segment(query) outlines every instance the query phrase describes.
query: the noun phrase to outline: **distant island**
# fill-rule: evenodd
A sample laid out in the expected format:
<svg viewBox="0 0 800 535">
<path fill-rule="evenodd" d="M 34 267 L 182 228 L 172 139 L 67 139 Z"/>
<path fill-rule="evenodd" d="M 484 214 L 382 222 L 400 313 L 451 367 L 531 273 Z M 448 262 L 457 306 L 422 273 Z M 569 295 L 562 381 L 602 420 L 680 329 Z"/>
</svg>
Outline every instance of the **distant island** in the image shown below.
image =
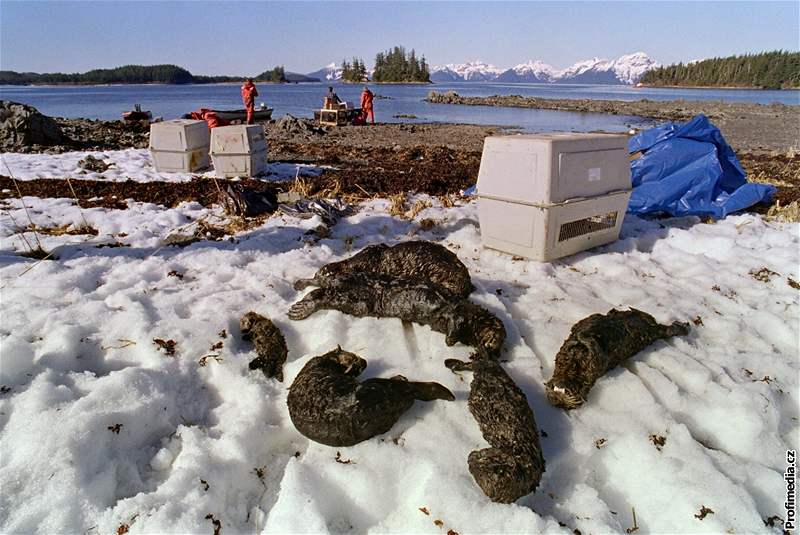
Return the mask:
<svg viewBox="0 0 800 535">
<path fill-rule="evenodd" d="M 354 57 L 351 63 L 344 60 L 341 66 L 341 81 L 345 83 L 360 83 L 370 81 L 374 83 L 431 83 L 429 68 L 424 56 L 418 58 L 414 48 L 407 54 L 404 47 L 396 46 L 389 50 L 376 54 L 375 61 L 375 67 L 370 77 L 363 59 Z"/>
<path fill-rule="evenodd" d="M 110 69 L 97 69 L 82 73 L 43 73 L 0 71 L 0 84 L 5 85 L 91 85 L 114 84 L 191 84 L 234 83 L 243 82 L 246 76 L 217 76 L 195 75 L 183 68 L 173 64 L 144 66 L 140 65 L 128 65 Z M 283 66 L 278 66 L 270 70 L 266 70 L 253 79 L 258 82 L 281 83 L 319 82 L 319 79 L 285 71 Z"/>
<path fill-rule="evenodd" d="M 660 67 L 647 71 L 640 80 L 640 84 L 652 86 L 701 87 L 734 87 L 772 89 L 800 88 L 800 52 L 779 51 L 749 54 L 718 58 L 707 59 L 686 64 L 681 63 Z"/>
</svg>

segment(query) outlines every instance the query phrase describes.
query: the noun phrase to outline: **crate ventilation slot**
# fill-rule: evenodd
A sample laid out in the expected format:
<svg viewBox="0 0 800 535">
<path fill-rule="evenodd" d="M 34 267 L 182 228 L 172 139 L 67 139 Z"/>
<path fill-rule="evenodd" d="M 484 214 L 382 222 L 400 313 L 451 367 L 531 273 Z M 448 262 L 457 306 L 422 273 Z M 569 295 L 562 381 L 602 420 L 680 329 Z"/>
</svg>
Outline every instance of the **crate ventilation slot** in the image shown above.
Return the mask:
<svg viewBox="0 0 800 535">
<path fill-rule="evenodd" d="M 558 241 L 560 242 L 584 235 L 608 229 L 613 229 L 616 225 L 618 211 L 613 211 L 605 214 L 593 216 L 563 224 L 560 228 Z"/>
</svg>

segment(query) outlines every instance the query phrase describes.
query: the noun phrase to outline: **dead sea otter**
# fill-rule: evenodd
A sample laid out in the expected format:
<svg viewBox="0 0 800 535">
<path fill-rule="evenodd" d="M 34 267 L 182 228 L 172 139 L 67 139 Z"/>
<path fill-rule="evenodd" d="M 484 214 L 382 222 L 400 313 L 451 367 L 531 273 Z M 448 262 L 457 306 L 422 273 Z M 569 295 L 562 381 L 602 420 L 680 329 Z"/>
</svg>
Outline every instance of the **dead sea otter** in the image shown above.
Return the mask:
<svg viewBox="0 0 800 535">
<path fill-rule="evenodd" d="M 433 330 L 446 334 L 446 344 L 450 346 L 458 342 L 475 347 L 479 351 L 495 357 L 499 353 L 506 336 L 505 328 L 500 320 L 488 311 L 466 299 L 459 298 L 435 285 L 420 281 L 384 276 L 374 276 L 359 274 L 339 276 L 336 287 L 315 289 L 290 308 L 289 319 L 302 320 L 320 309 L 332 309 L 356 316 L 393 317 L 430 326 Z"/>
<path fill-rule="evenodd" d="M 545 469 L 545 464 L 540 445 L 538 432 L 533 413 L 524 394 L 503 369 L 498 361 L 482 359 L 467 363 L 449 358 L 444 364 L 453 371 L 470 370 L 474 373 L 467 406 L 477 422 L 484 438 L 492 447 L 470 452 L 468 459 L 469 471 L 486 495 L 494 502 L 510 503 L 536 490 Z"/>
<path fill-rule="evenodd" d="M 312 358 L 299 373 L 290 388 L 287 401 L 291 420 L 300 433 L 312 440 L 331 446 L 350 446 L 388 431 L 413 404 L 415 400 L 430 401 L 439 399 L 451 401 L 455 398 L 448 389 L 435 382 L 411 382 L 400 376 L 389 378 L 375 378 L 360 382 L 357 378 L 367 366 L 365 359 L 338 348 L 320 356 Z"/>
<path fill-rule="evenodd" d="M 339 285 L 341 276 L 360 273 L 421 280 L 437 284 L 458 296 L 467 297 L 474 289 L 467 268 L 456 255 L 441 245 L 425 241 L 409 241 L 390 247 L 384 244 L 370 245 L 346 260 L 328 264 L 319 269 L 312 279 L 299 279 L 294 286 L 299 291 L 309 286 L 332 287 Z"/>
<path fill-rule="evenodd" d="M 244 315 L 239 322 L 243 340 L 252 341 L 258 356 L 249 363 L 250 370 L 259 369 L 268 377 L 274 377 L 279 381 L 283 381 L 283 373 L 282 368 L 286 360 L 288 351 L 285 339 L 279 329 L 267 318 L 251 311 Z"/>
<path fill-rule="evenodd" d="M 632 308 L 627 311 L 619 311 L 613 308 L 607 315 L 595 314 L 581 320 L 573 326 L 567 339 L 561 347 L 555 358 L 555 366 L 553 377 L 545 384 L 547 397 L 551 404 L 567 409 L 577 408 L 584 403 L 590 389 L 600 377 L 627 359 L 633 356 L 657 340 L 679 335 L 686 335 L 689 331 L 688 324 L 676 322 L 671 325 L 660 325 L 651 315 Z"/>
</svg>

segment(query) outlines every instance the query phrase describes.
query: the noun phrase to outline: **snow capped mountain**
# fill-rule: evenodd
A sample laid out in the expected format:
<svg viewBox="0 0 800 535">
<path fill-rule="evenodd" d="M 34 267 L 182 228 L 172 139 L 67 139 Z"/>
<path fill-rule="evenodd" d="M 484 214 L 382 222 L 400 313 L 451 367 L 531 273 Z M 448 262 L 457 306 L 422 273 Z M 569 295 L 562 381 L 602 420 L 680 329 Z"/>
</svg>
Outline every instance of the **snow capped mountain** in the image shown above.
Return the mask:
<svg viewBox="0 0 800 535">
<path fill-rule="evenodd" d="M 595 58 L 578 62 L 569 67 L 558 72 L 556 78 L 560 81 L 571 81 L 572 79 L 579 78 L 587 74 L 612 71 L 612 62 L 607 60 L 595 57 Z"/>
<path fill-rule="evenodd" d="M 551 66 L 539 60 L 537 60 L 518 65 L 501 73 L 495 81 L 500 82 L 523 83 L 548 83 L 553 81 L 557 71 Z"/>
<path fill-rule="evenodd" d="M 308 77 L 317 78 L 324 82 L 329 81 L 333 82 L 341 79 L 342 75 L 342 68 L 336 64 L 332 62 L 321 69 L 307 74 Z"/>
<path fill-rule="evenodd" d="M 432 69 L 431 78 L 432 82 L 463 82 L 467 81 L 482 82 L 531 83 L 575 83 L 598 84 L 635 84 L 647 70 L 658 67 L 658 63 L 643 52 L 632 53 L 613 60 L 595 58 L 578 62 L 567 68 L 560 71 L 539 60 L 527 62 L 503 71 L 492 65 L 477 61 L 461 64 L 450 64 Z"/>
<path fill-rule="evenodd" d="M 483 82 L 495 80 L 503 71 L 493 65 L 477 60 L 471 62 L 460 64 L 448 64 L 442 67 L 434 67 L 431 71 L 431 80 L 435 82 L 466 81 Z"/>
<path fill-rule="evenodd" d="M 613 84 L 635 84 L 647 70 L 659 66 L 657 62 L 642 52 L 624 55 L 615 60 L 609 60 L 597 58 L 577 63 L 559 73 L 557 82 L 562 83 Z"/>
<path fill-rule="evenodd" d="M 459 74 L 453 71 L 446 67 L 435 67 L 431 70 L 430 77 L 431 81 L 435 83 L 463 82 L 464 80 Z"/>
<path fill-rule="evenodd" d="M 583 84 L 614 84 L 627 83 L 617 78 L 613 68 L 615 62 L 604 59 L 598 58 L 578 62 L 567 68 L 557 73 L 555 82 L 560 83 Z"/>
<path fill-rule="evenodd" d="M 637 52 L 632 54 L 622 56 L 614 60 L 595 58 L 578 62 L 563 70 L 558 70 L 540 60 L 531 60 L 505 70 L 479 60 L 458 64 L 449 64 L 433 67 L 431 71 L 431 81 L 437 83 L 468 82 L 542 83 L 605 84 L 635 84 L 647 70 L 661 66 L 644 52 Z M 324 81 L 334 82 L 341 79 L 342 71 L 336 63 L 331 63 L 321 69 L 306 75 Z"/>
<path fill-rule="evenodd" d="M 651 58 L 645 52 L 636 52 L 636 53 L 622 56 L 614 61 L 614 71 L 618 79 L 624 83 L 631 84 L 636 84 L 646 71 L 660 66 L 660 64 Z"/>
</svg>

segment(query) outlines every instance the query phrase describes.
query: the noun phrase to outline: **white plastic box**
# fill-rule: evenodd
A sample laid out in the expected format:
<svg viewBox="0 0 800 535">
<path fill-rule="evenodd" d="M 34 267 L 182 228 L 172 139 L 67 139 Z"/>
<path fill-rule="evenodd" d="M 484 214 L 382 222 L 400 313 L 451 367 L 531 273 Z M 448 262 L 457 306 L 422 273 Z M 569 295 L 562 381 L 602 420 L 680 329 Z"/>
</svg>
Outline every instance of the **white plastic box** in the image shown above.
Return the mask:
<svg viewBox="0 0 800 535">
<path fill-rule="evenodd" d="M 252 177 L 262 173 L 267 169 L 267 141 L 262 125 L 232 125 L 212 129 L 211 136 L 211 148 L 210 152 L 216 175 L 220 177 Z"/>
<path fill-rule="evenodd" d="M 157 172 L 192 172 L 208 167 L 210 163 L 208 154 L 209 150 L 210 136 L 208 127 L 205 121 L 179 119 L 160 122 L 151 124 L 149 146 Z"/>
<path fill-rule="evenodd" d="M 617 240 L 630 195 L 631 182 L 625 135 L 601 134 L 536 134 L 489 137 L 485 140 L 478 180 L 479 214 L 483 245 L 487 247 L 540 261 L 548 261 Z"/>
</svg>

